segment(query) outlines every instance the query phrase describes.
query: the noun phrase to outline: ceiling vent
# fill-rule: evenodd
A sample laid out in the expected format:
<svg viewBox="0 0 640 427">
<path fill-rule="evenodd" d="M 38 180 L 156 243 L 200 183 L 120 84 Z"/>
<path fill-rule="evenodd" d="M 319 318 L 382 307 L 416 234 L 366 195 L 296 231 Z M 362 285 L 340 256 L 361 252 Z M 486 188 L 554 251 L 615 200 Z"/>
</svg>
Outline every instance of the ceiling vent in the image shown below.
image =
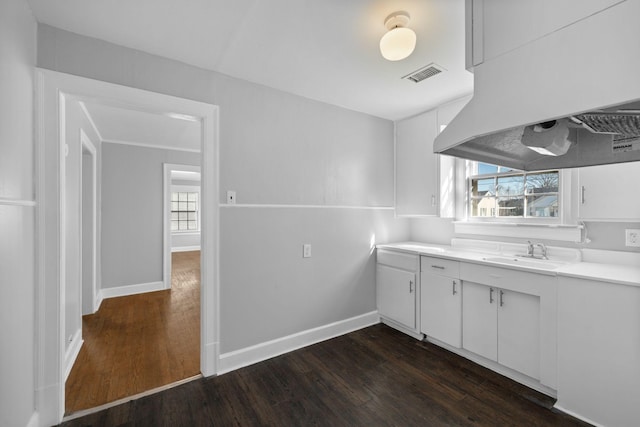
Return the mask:
<svg viewBox="0 0 640 427">
<path fill-rule="evenodd" d="M 444 71 L 444 68 L 436 64 L 432 63 L 413 72 L 401 78 L 418 83 L 426 79 L 434 76 Z"/>
</svg>

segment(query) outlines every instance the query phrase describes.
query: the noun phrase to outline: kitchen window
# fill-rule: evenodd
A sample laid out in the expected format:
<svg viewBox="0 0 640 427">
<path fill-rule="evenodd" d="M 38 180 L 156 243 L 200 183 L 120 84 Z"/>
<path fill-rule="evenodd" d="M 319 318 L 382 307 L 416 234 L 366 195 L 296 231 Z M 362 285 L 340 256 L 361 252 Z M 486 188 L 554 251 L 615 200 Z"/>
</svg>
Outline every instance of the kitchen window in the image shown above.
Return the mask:
<svg viewBox="0 0 640 427">
<path fill-rule="evenodd" d="M 193 232 L 199 230 L 198 212 L 199 198 L 199 192 L 183 192 L 171 192 L 171 232 Z"/>
<path fill-rule="evenodd" d="M 525 172 L 505 167 L 476 162 L 470 162 L 469 168 L 470 174 L 468 178 L 468 218 L 473 219 L 536 219 L 559 220 L 560 216 L 560 172 L 556 170 L 529 172 Z"/>
</svg>

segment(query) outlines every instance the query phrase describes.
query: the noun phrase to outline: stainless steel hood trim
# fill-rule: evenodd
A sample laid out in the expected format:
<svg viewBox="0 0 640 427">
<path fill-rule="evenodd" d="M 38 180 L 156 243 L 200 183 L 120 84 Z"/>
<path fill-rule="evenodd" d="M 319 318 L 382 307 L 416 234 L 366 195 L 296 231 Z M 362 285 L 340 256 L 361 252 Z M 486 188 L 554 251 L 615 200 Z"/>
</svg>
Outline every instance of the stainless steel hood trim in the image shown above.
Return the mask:
<svg viewBox="0 0 640 427">
<path fill-rule="evenodd" d="M 640 160 L 640 155 L 617 153 L 591 155 L 588 149 L 575 149 L 563 156 L 532 156 L 524 152 L 513 153 L 493 152 L 476 139 L 525 126 L 640 100 L 640 26 L 636 23 L 640 12 L 640 1 L 625 1 L 590 17 L 474 67 L 474 97 L 436 139 L 434 145 L 435 152 L 491 163 L 501 164 L 525 170 L 560 168 Z"/>
</svg>

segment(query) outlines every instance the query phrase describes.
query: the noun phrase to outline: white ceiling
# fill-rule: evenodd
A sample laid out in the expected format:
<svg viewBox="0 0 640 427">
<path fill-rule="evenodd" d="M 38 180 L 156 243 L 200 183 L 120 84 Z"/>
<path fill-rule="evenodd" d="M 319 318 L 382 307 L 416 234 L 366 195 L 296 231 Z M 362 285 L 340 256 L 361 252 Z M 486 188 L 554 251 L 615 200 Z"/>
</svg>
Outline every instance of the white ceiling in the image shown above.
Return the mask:
<svg viewBox="0 0 640 427">
<path fill-rule="evenodd" d="M 180 61 L 313 99 L 392 120 L 404 118 L 432 108 L 443 102 L 470 93 L 473 87 L 473 76 L 464 69 L 464 0 L 170 0 L 28 0 L 38 21 L 73 32 Z M 417 48 L 409 58 L 396 62 L 384 61 L 379 52 L 379 40 L 386 31 L 384 24 L 385 17 L 396 10 L 405 10 L 412 16 L 409 25 L 417 34 Z M 446 71 L 418 84 L 400 78 L 430 63 L 444 67 Z"/>
<path fill-rule="evenodd" d="M 201 143 L 201 122 L 192 120 L 172 117 L 168 115 L 139 111 L 106 105 L 98 103 L 85 101 L 83 103 L 103 142 L 124 143 L 132 143 L 144 146 L 162 148 L 176 148 L 189 151 L 199 152 Z"/>
</svg>

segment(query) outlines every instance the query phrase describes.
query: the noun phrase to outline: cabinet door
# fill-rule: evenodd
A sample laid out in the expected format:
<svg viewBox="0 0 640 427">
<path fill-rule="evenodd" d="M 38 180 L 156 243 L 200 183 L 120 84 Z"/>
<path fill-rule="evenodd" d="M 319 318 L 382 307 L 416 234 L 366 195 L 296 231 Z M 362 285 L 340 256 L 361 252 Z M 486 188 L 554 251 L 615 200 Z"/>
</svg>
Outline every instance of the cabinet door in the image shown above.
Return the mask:
<svg viewBox="0 0 640 427">
<path fill-rule="evenodd" d="M 383 265 L 377 264 L 377 301 L 379 314 L 404 325 L 412 329 L 416 328 L 415 314 L 416 290 L 415 273 L 406 271 Z"/>
<path fill-rule="evenodd" d="M 463 309 L 462 320 L 462 342 L 463 348 L 493 361 L 497 361 L 498 350 L 497 335 L 497 289 L 476 283 L 464 281 L 464 291 L 462 295 L 462 305 Z"/>
<path fill-rule="evenodd" d="M 579 190 L 580 194 L 579 217 L 583 219 L 614 219 L 636 221 L 640 216 L 640 198 L 633 195 L 633 190 L 629 189 L 629 184 L 640 182 L 640 162 L 631 162 L 618 164 L 586 167 L 579 169 L 580 185 Z"/>
<path fill-rule="evenodd" d="M 421 280 L 421 327 L 420 332 L 455 347 L 460 348 L 462 343 L 462 288 L 460 280 L 432 274 L 422 273 Z"/>
<path fill-rule="evenodd" d="M 540 379 L 540 297 L 512 291 L 498 290 L 498 363 L 536 379 Z"/>
<path fill-rule="evenodd" d="M 437 133 L 437 112 L 434 110 L 396 123 L 396 212 L 400 215 L 437 215 L 439 192 L 437 155 L 433 153 L 433 142 Z"/>
</svg>

